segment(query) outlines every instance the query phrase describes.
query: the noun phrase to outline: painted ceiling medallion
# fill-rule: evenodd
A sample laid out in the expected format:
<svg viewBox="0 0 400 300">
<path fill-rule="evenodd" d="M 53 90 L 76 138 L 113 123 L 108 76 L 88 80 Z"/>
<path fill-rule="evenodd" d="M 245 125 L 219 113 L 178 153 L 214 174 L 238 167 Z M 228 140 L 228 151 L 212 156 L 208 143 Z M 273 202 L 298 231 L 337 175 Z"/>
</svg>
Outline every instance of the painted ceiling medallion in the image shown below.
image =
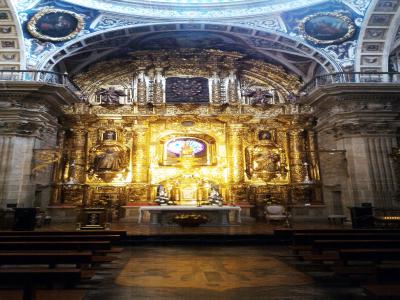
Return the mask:
<svg viewBox="0 0 400 300">
<path fill-rule="evenodd" d="M 340 13 L 332 12 L 320 12 L 306 17 L 300 21 L 298 28 L 300 33 L 302 34 L 304 38 L 315 44 L 323 45 L 339 43 L 349 39 L 354 35 L 355 31 L 355 26 L 352 20 L 347 16 Z"/>
<path fill-rule="evenodd" d="M 67 10 L 48 8 L 44 8 L 33 16 L 29 21 L 27 25 L 27 28 L 31 35 L 41 40 L 50 41 L 65 41 L 69 40 L 73 38 L 83 29 L 84 25 L 84 20 L 82 16 L 73 12 Z"/>
</svg>

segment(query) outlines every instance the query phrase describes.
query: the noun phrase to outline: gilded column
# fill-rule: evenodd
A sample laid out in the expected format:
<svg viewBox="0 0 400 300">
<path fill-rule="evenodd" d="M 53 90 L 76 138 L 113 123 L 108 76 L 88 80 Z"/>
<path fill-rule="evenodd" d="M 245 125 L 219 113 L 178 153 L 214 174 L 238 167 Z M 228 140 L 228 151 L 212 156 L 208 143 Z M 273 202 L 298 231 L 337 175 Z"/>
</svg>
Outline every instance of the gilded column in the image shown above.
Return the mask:
<svg viewBox="0 0 400 300">
<path fill-rule="evenodd" d="M 229 124 L 228 127 L 228 140 L 229 150 L 228 154 L 229 168 L 229 180 L 232 184 L 236 184 L 244 182 L 244 173 L 243 152 L 242 137 L 243 129 L 243 125 L 239 124 Z"/>
<path fill-rule="evenodd" d="M 133 143 L 134 147 L 133 162 L 132 166 L 133 170 L 133 182 L 138 183 L 148 183 L 148 168 L 149 168 L 147 155 L 148 151 L 148 134 L 149 126 L 141 124 L 134 127 L 134 138 Z"/>
<path fill-rule="evenodd" d="M 298 128 L 289 131 L 289 146 L 290 150 L 289 153 L 290 171 L 291 179 L 292 183 L 299 183 L 303 182 L 304 178 L 304 174 L 303 157 L 304 151 L 303 130 Z"/>
<path fill-rule="evenodd" d="M 288 169 L 288 161 L 289 146 L 288 135 L 286 131 L 284 130 L 279 130 L 277 133 L 277 141 L 280 147 L 282 147 L 281 158 L 280 156 L 281 171 L 286 173 L 286 171 L 284 171 Z M 282 175 L 284 175 L 283 172 Z"/>
<path fill-rule="evenodd" d="M 235 70 L 231 70 L 228 79 L 227 94 L 229 103 L 233 103 L 232 104 L 238 103 L 239 100 L 238 95 L 237 84 L 237 80 Z"/>
<path fill-rule="evenodd" d="M 53 175 L 53 185 L 52 192 L 49 204 L 52 205 L 57 203 L 61 198 L 61 187 L 62 187 L 61 183 L 63 182 L 65 169 L 63 167 L 64 164 L 67 163 L 66 158 L 63 154 L 64 154 L 65 130 L 59 130 L 57 136 L 57 143 L 60 153 L 61 156 L 59 160 L 54 164 Z"/>
<path fill-rule="evenodd" d="M 163 95 L 164 95 L 162 77 L 162 68 L 156 68 L 155 71 L 156 72 L 154 77 L 153 92 L 153 102 L 157 104 L 163 103 L 164 98 Z"/>
<path fill-rule="evenodd" d="M 212 103 L 216 103 L 217 104 L 221 102 L 221 81 L 217 73 L 218 72 L 214 72 L 212 78 L 211 95 L 212 93 Z"/>
<path fill-rule="evenodd" d="M 145 104 L 147 101 L 147 90 L 146 86 L 145 73 L 144 74 L 145 69 L 140 67 L 139 72 L 137 79 L 137 102 L 140 104 Z"/>
<path fill-rule="evenodd" d="M 85 183 L 86 171 L 86 138 L 87 132 L 83 124 L 79 124 L 79 125 L 73 128 L 73 148 L 71 152 L 71 158 L 70 170 L 71 178 L 75 184 L 81 184 Z M 73 171 L 71 169 L 72 167 Z"/>
<path fill-rule="evenodd" d="M 310 171 L 311 179 L 313 179 L 319 181 L 320 179 L 319 161 L 318 158 L 318 149 L 316 137 L 316 132 L 315 134 L 314 130 L 309 130 L 308 133 L 308 140 L 309 154 L 310 162 L 309 160 L 310 166 Z"/>
</svg>

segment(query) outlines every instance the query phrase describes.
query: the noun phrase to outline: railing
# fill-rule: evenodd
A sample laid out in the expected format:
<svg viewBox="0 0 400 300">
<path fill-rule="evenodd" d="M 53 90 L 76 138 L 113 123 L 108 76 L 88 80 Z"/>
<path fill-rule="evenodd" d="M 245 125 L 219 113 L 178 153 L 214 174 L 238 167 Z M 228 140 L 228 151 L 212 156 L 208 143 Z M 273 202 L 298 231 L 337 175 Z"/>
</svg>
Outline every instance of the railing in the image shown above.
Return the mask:
<svg viewBox="0 0 400 300">
<path fill-rule="evenodd" d="M 348 83 L 359 83 L 363 84 L 374 83 L 387 83 L 400 84 L 400 73 L 390 72 L 372 72 L 368 73 L 360 72 L 341 72 L 339 73 L 333 73 L 314 77 L 313 79 L 308 82 L 301 88 L 300 92 L 304 93 L 308 93 L 320 86 L 324 86 L 328 85 Z"/>
<path fill-rule="evenodd" d="M 317 76 L 305 84 L 300 90 L 300 93 L 307 94 L 319 86 L 324 86 L 336 84 L 355 83 L 367 84 L 370 83 L 385 83 L 400 84 L 400 73 L 396 72 L 372 72 L 368 73 L 360 72 L 341 72 L 335 73 Z M 74 82 L 70 80 L 67 74 L 48 71 L 32 70 L 0 70 L 0 81 L 27 81 L 40 82 L 52 84 L 62 85 L 64 86 L 73 92 L 79 92 L 80 90 L 78 86 Z"/>
<path fill-rule="evenodd" d="M 67 74 L 64 74 L 55 72 L 35 70 L 0 70 L 0 81 L 27 81 L 40 82 L 52 84 L 62 85 L 66 87 L 70 90 L 74 92 L 79 91 L 79 89 L 69 78 Z"/>
</svg>

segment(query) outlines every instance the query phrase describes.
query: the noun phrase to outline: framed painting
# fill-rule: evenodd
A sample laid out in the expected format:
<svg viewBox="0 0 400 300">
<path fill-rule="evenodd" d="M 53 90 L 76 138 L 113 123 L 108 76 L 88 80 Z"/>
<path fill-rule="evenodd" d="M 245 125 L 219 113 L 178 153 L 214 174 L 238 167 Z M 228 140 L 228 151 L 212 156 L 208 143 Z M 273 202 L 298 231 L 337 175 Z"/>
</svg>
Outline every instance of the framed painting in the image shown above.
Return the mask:
<svg viewBox="0 0 400 300">
<path fill-rule="evenodd" d="M 57 9 L 45 8 L 34 15 L 29 21 L 27 25 L 27 28 L 31 35 L 41 40 L 50 41 L 64 41 L 69 40 L 73 38 L 83 29 L 84 25 L 84 20 L 82 16 L 73 12 L 67 10 Z"/>
<path fill-rule="evenodd" d="M 299 30 L 303 37 L 308 40 L 315 44 L 333 44 L 342 42 L 349 39 L 354 35 L 355 31 L 355 26 L 352 20 L 347 16 L 339 13 L 331 12 L 321 12 L 306 17 L 300 21 L 299 26 Z"/>
</svg>

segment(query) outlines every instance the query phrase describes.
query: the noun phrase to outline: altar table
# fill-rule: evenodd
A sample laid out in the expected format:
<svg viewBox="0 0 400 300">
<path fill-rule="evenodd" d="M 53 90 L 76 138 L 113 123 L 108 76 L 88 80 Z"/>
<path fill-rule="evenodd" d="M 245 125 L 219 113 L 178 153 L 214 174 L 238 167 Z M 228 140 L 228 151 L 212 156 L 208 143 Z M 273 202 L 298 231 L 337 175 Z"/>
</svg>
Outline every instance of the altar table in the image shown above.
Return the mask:
<svg viewBox="0 0 400 300">
<path fill-rule="evenodd" d="M 172 218 L 177 215 L 181 214 L 190 213 L 206 215 L 209 221 L 204 226 L 224 226 L 231 225 L 229 216 L 232 211 L 235 215 L 235 223 L 241 223 L 241 208 L 238 206 L 199 206 L 201 207 L 195 206 L 141 206 L 139 209 L 139 217 L 138 222 L 142 224 L 143 216 L 144 211 L 150 213 L 150 225 L 177 225 L 172 222 Z"/>
</svg>

